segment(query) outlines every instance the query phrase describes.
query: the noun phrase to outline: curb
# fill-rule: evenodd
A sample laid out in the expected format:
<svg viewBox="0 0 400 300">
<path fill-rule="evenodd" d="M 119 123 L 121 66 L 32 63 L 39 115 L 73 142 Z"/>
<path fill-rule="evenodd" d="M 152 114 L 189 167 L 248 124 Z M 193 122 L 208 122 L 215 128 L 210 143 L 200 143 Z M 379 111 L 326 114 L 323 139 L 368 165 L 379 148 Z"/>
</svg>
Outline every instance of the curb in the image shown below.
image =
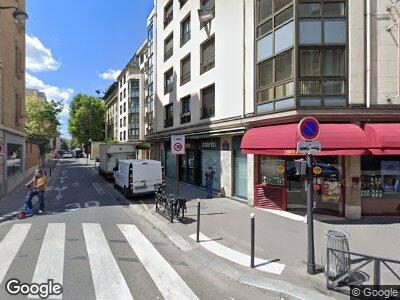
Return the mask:
<svg viewBox="0 0 400 300">
<path fill-rule="evenodd" d="M 169 226 L 162 222 L 154 222 L 153 218 L 145 216 L 149 213 L 152 217 L 157 218 L 150 212 L 138 207 L 129 206 L 130 210 L 141 215 L 171 241 L 175 245 L 184 252 L 189 254 L 200 262 L 214 271 L 243 284 L 261 289 L 272 293 L 275 295 L 284 296 L 290 299 L 296 299 L 307 300 L 311 299 L 320 300 L 334 299 L 334 298 L 321 292 L 286 282 L 282 280 L 271 279 L 246 273 L 235 268 L 225 263 L 222 259 L 208 255 L 198 247 L 189 246 L 183 249 L 181 244 L 176 242 L 176 237 L 178 236 L 180 240 L 186 240 Z"/>
</svg>

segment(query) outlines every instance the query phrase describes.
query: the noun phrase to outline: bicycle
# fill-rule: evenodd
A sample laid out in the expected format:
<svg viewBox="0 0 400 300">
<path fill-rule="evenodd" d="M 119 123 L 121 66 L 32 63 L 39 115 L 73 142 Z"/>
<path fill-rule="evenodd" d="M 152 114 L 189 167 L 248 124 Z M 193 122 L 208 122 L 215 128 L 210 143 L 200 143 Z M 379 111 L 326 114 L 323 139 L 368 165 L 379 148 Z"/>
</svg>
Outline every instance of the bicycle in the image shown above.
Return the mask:
<svg viewBox="0 0 400 300">
<path fill-rule="evenodd" d="M 174 217 L 180 221 L 184 218 L 185 210 L 187 209 L 186 204 L 187 200 L 183 198 L 179 198 L 172 194 L 166 194 L 165 188 L 166 188 L 165 184 L 160 184 L 155 186 L 155 204 L 157 212 L 161 213 L 161 207 L 163 207 L 162 213 L 164 214 L 168 211 L 168 217 L 173 224 Z"/>
<path fill-rule="evenodd" d="M 38 196 L 36 196 L 31 199 L 32 207 L 33 208 L 29 208 L 28 201 L 34 191 L 31 187 L 30 189 L 29 187 L 28 192 L 25 198 L 25 202 L 23 208 L 23 210 L 17 214 L 17 218 L 19 219 L 23 219 L 27 217 L 28 216 L 39 215 L 39 211 L 40 209 L 39 205 Z M 36 199 L 38 200 L 34 201 L 36 197 Z"/>
</svg>

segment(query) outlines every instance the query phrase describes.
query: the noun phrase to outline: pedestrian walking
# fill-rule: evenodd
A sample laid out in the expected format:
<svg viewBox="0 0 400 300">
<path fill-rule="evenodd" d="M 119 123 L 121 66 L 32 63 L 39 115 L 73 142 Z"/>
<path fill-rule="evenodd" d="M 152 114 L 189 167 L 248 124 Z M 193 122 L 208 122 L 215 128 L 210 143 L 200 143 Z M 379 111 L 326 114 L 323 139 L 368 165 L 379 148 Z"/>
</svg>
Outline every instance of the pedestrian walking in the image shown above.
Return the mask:
<svg viewBox="0 0 400 300">
<path fill-rule="evenodd" d="M 31 210 L 32 208 L 32 201 L 33 197 L 37 196 L 39 200 L 39 203 L 40 209 L 39 213 L 43 213 L 45 208 L 45 202 L 44 204 L 45 198 L 44 198 L 47 185 L 47 177 L 44 175 L 43 170 L 38 169 L 40 170 L 36 170 L 33 179 L 24 186 L 26 187 L 30 187 L 34 190 L 33 191 L 27 200 L 28 206 Z"/>
<path fill-rule="evenodd" d="M 213 187 L 213 183 L 215 175 L 215 171 L 213 170 L 212 166 L 209 166 L 205 173 L 205 185 L 207 193 L 207 198 L 209 198 L 209 199 L 213 197 L 212 191 Z"/>
</svg>

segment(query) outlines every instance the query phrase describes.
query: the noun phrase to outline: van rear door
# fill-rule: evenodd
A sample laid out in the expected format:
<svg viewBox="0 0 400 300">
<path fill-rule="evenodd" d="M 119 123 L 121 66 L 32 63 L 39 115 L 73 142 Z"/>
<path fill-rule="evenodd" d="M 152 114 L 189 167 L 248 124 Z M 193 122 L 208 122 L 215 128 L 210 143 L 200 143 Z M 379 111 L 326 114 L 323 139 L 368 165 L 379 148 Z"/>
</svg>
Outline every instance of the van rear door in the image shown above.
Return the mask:
<svg viewBox="0 0 400 300">
<path fill-rule="evenodd" d="M 132 167 L 133 187 L 140 190 L 141 189 L 146 189 L 148 186 L 148 164 L 145 162 L 135 162 Z"/>
</svg>

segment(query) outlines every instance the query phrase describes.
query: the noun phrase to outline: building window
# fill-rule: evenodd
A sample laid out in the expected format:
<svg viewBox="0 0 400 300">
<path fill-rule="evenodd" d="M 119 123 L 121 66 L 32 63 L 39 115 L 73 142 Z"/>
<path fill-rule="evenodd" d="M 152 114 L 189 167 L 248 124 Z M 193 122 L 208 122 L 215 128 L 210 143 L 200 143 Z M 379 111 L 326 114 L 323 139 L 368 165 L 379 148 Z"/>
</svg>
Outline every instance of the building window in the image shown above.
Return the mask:
<svg viewBox="0 0 400 300">
<path fill-rule="evenodd" d="M 173 125 L 173 104 L 171 103 L 172 104 L 165 105 L 164 110 L 165 108 L 165 122 L 164 126 L 165 128 L 174 126 Z"/>
<path fill-rule="evenodd" d="M 123 105 L 123 111 L 126 112 L 126 101 Z"/>
<path fill-rule="evenodd" d="M 122 123 L 123 121 L 121 117 L 120 122 L 120 128 L 122 128 L 122 124 L 124 123 Z"/>
<path fill-rule="evenodd" d="M 182 46 L 188 42 L 190 40 L 191 36 L 191 20 L 190 13 L 181 23 L 181 46 Z"/>
<path fill-rule="evenodd" d="M 22 104 L 21 97 L 17 94 L 15 94 L 15 123 L 18 127 L 21 123 L 20 124 L 20 120 L 22 113 Z"/>
<path fill-rule="evenodd" d="M 346 8 L 345 2 L 330 2 L 321 0 L 316 3 L 299 3 L 299 43 L 305 45 L 334 44 L 345 44 L 347 40 Z"/>
<path fill-rule="evenodd" d="M 123 107 L 124 106 L 120 105 L 120 114 L 124 113 L 123 112 Z"/>
<path fill-rule="evenodd" d="M 201 90 L 201 118 L 203 119 L 207 118 L 211 118 L 215 116 L 215 85 L 212 85 L 208 87 Z"/>
<path fill-rule="evenodd" d="M 126 126 L 126 115 L 123 119 L 123 126 Z"/>
<path fill-rule="evenodd" d="M 256 50 L 257 62 L 260 62 L 293 47 L 294 43 L 294 33 L 293 8 L 292 1 L 286 1 L 258 0 L 257 10 L 258 16 L 258 20 L 256 25 L 257 37 Z"/>
<path fill-rule="evenodd" d="M 167 94 L 173 91 L 174 80 L 173 76 L 173 68 L 170 68 L 164 75 L 164 94 Z"/>
<path fill-rule="evenodd" d="M 164 61 L 167 61 L 173 54 L 173 33 L 172 33 L 165 39 L 164 44 Z"/>
<path fill-rule="evenodd" d="M 122 136 L 122 132 L 120 132 L 120 141 L 124 140 L 122 139 L 123 137 Z"/>
<path fill-rule="evenodd" d="M 164 8 L 164 27 L 165 29 L 168 25 L 173 19 L 173 0 L 172 0 L 167 3 L 167 4 Z"/>
<path fill-rule="evenodd" d="M 120 101 L 122 101 L 122 90 L 120 93 Z"/>
<path fill-rule="evenodd" d="M 289 51 L 263 62 L 258 64 L 257 73 L 257 91 L 256 104 L 270 103 L 263 106 L 268 107 L 272 110 L 276 108 L 273 101 L 293 97 L 294 93 L 293 72 L 293 50 Z"/>
<path fill-rule="evenodd" d="M 123 97 L 125 100 L 126 96 L 126 88 L 124 88 L 123 93 Z"/>
<path fill-rule="evenodd" d="M 180 4 L 180 8 L 181 8 L 186 4 L 188 0 L 179 0 Z"/>
<path fill-rule="evenodd" d="M 201 67 L 200 72 L 201 74 L 215 67 L 215 38 L 214 36 L 212 37 L 201 44 Z"/>
<path fill-rule="evenodd" d="M 125 142 L 126 138 L 126 131 L 123 131 L 123 139 Z"/>
<path fill-rule="evenodd" d="M 191 100 L 190 96 L 187 96 L 181 99 L 181 124 L 187 123 L 191 122 Z"/>
<path fill-rule="evenodd" d="M 183 85 L 191 80 L 191 58 L 190 54 L 181 60 L 181 85 Z"/>
<path fill-rule="evenodd" d="M 347 104 L 346 89 L 346 60 L 345 49 L 341 47 L 329 49 L 325 48 L 317 49 L 311 49 L 307 48 L 299 50 L 299 82 L 298 86 L 299 102 L 300 106 L 344 106 Z"/>
<path fill-rule="evenodd" d="M 23 75 L 22 62 L 22 55 L 18 46 L 15 46 L 15 72 L 18 76 L 22 76 Z"/>
<path fill-rule="evenodd" d="M 22 172 L 23 151 L 23 149 L 22 145 L 8 143 L 7 146 L 7 176 L 10 177 L 14 175 Z"/>
</svg>

